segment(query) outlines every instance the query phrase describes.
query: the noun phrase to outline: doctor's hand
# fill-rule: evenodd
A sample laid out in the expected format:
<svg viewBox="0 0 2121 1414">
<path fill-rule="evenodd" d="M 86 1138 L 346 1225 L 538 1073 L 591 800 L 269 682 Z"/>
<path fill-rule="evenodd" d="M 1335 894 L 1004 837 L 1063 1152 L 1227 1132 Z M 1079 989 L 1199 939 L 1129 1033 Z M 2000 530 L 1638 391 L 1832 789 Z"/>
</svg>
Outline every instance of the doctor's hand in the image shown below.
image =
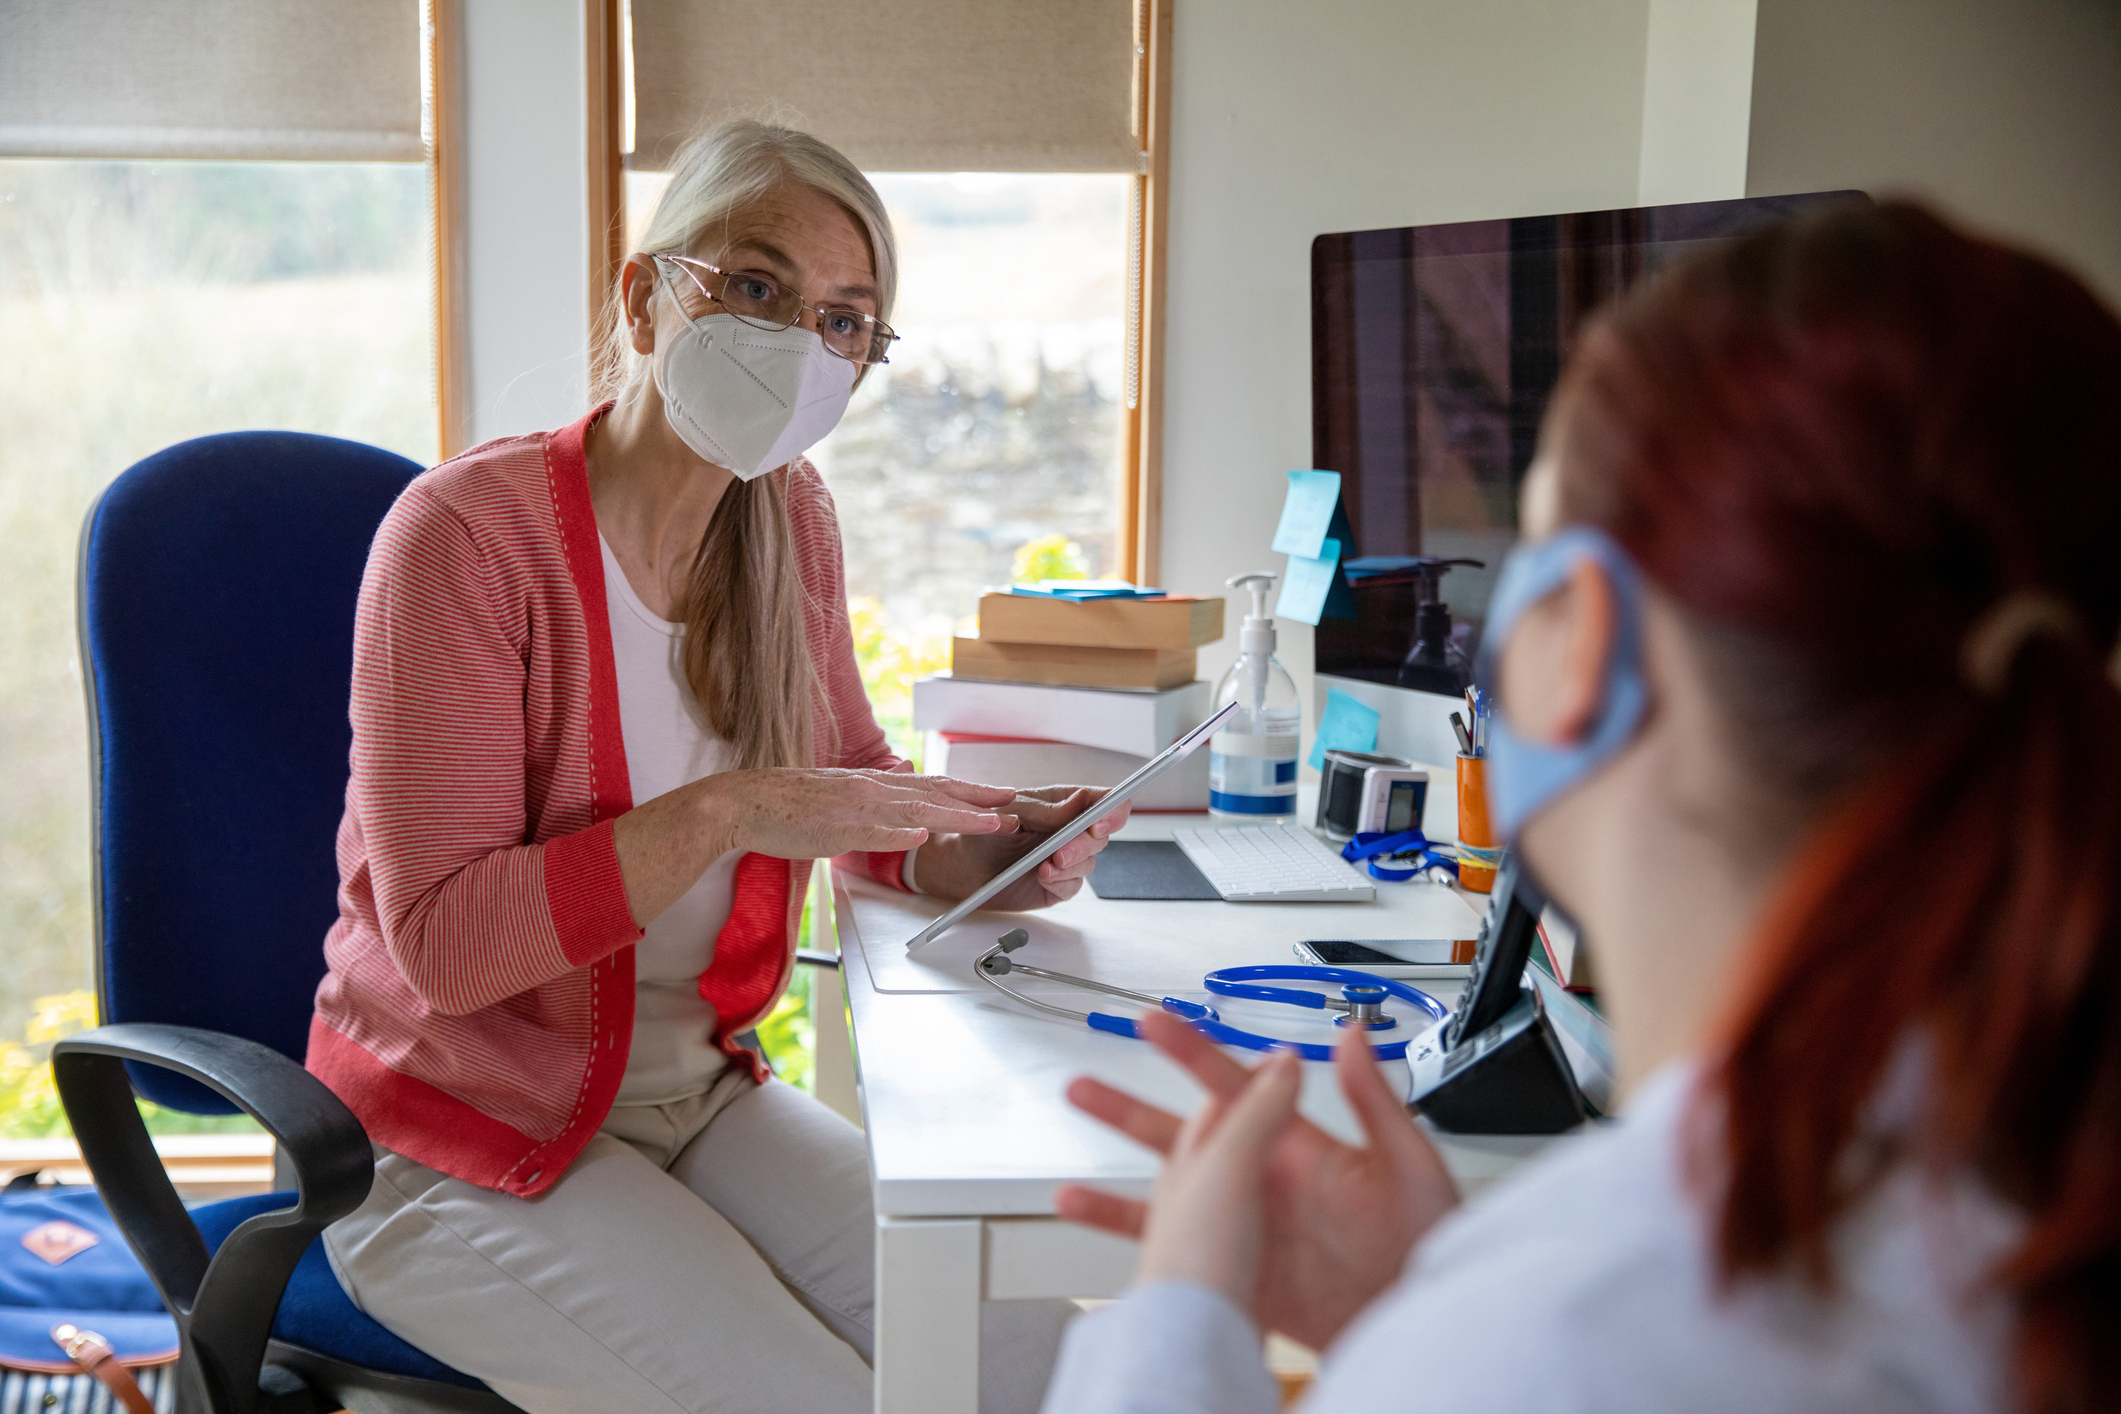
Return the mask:
<svg viewBox="0 0 2121 1414">
<path fill-rule="evenodd" d="M 984 806 L 1016 822 L 1011 833 L 938 835 L 921 848 L 914 862 L 916 886 L 924 893 L 953 902 L 965 898 L 1052 833 L 1103 798 L 1099 788 L 1059 785 L 1015 792 L 1010 803 Z M 1069 842 L 1029 874 L 1013 883 L 986 906 L 1003 910 L 1030 910 L 1061 902 L 1079 891 L 1112 833 L 1126 823 L 1128 807 L 1121 807 Z"/>
<path fill-rule="evenodd" d="M 1344 1144 L 1296 1113 L 1275 1067 L 1300 1068 L 1294 1059 L 1275 1058 L 1251 1071 L 1188 1025 L 1165 1012 L 1143 1017 L 1142 1034 L 1191 1073 L 1209 1092 L 1208 1108 L 1188 1123 L 1087 1076 L 1072 1082 L 1067 1095 L 1077 1107 L 1168 1157 L 1152 1205 L 1072 1184 L 1057 1193 L 1057 1211 L 1065 1218 L 1145 1241 L 1139 1280 L 1190 1279 L 1223 1289 L 1265 1329 L 1278 1330 L 1318 1350 L 1328 1346 L 1360 1311 L 1397 1279 L 1415 1242 L 1459 1199 L 1439 1154 L 1393 1092 L 1361 1032 L 1346 1032 L 1335 1051 L 1337 1078 L 1367 1142 L 1360 1147 Z M 1244 1272 L 1248 1250 L 1258 1252 L 1250 1290 L 1226 1288 Z M 1263 1145 L 1257 1138 L 1261 1124 L 1273 1130 Z M 1204 1169 L 1239 1169 L 1218 1176 Z"/>
</svg>

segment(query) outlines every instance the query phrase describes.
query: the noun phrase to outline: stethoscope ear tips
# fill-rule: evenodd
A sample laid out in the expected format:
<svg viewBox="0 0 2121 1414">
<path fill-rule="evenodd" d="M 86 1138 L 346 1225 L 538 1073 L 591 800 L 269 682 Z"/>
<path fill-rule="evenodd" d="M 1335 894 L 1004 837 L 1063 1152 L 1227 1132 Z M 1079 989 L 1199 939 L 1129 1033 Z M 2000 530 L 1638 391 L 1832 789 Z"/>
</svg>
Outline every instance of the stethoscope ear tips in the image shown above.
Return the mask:
<svg viewBox="0 0 2121 1414">
<path fill-rule="evenodd" d="M 1003 975 L 1013 971 L 1012 966 L 1006 954 L 1026 945 L 1030 941 L 1027 929 L 1019 927 L 1011 930 L 998 938 L 996 946 L 978 959 L 976 965 L 980 971 L 991 976 Z"/>
</svg>

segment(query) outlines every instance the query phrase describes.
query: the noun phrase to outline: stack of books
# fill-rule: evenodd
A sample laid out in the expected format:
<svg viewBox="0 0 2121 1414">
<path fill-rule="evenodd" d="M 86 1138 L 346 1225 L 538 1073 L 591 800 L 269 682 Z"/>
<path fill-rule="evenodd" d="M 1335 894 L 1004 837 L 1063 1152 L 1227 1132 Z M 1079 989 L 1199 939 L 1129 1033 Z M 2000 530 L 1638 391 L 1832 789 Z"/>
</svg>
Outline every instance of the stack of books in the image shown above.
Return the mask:
<svg viewBox="0 0 2121 1414">
<path fill-rule="evenodd" d="M 1027 594 L 989 593 L 980 602 L 979 636 L 955 639 L 952 670 L 914 684 L 914 727 L 932 734 L 926 764 L 932 772 L 1018 789 L 1056 784 L 1114 785 L 1208 717 L 1210 686 L 1195 679 L 1197 649 L 1222 635 L 1223 600 L 1184 597 L 1071 599 Z M 1208 805 L 1208 752 L 1200 751 L 1158 777 L 1135 801 L 1136 810 L 1203 811 Z"/>
<path fill-rule="evenodd" d="M 953 677 L 1106 689 L 1169 690 L 1192 682 L 1197 674 L 1197 649 L 1223 636 L 1224 600 L 1189 596 L 1077 598 L 1043 593 L 991 592 L 981 596 L 977 636 L 953 639 Z"/>
</svg>

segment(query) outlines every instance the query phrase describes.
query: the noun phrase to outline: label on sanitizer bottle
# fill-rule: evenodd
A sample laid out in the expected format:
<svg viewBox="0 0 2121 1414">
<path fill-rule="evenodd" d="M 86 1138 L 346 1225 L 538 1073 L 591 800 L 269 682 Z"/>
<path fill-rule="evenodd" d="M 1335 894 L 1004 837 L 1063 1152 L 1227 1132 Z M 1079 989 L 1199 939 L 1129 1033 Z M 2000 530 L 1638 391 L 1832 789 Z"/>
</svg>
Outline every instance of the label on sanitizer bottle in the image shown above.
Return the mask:
<svg viewBox="0 0 2121 1414">
<path fill-rule="evenodd" d="M 1266 734 L 1219 732 L 1210 738 L 1210 808 L 1214 813 L 1261 819 L 1292 817 L 1296 814 L 1298 735 L 1296 714 L 1266 713 Z"/>
</svg>

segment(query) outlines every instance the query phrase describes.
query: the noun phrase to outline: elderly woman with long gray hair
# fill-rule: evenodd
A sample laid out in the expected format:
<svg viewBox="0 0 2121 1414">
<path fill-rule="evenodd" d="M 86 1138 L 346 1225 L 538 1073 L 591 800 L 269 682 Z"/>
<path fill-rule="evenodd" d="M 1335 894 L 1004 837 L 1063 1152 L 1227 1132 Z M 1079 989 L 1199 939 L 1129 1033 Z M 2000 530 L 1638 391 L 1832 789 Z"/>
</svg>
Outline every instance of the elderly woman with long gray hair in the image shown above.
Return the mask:
<svg viewBox="0 0 2121 1414">
<path fill-rule="evenodd" d="M 842 155 L 804 133 L 733 121 L 689 143 L 641 244 L 614 287 L 598 374 L 611 398 L 565 429 L 493 441 L 438 466 L 411 484 L 378 531 L 357 611 L 352 774 L 340 838 L 341 916 L 329 932 L 307 1063 L 355 1110 L 379 1148 L 370 1199 L 325 1235 L 336 1273 L 353 1301 L 391 1330 L 531 1412 L 860 1410 L 871 1405 L 873 1222 L 866 1153 L 858 1130 L 771 1074 L 739 1041 L 785 989 L 810 861 L 833 857 L 890 886 L 961 899 L 1096 798 L 1078 787 L 1019 792 L 911 773 L 888 749 L 857 675 L 832 498 L 802 453 L 834 428 L 859 380 L 887 353 L 897 265 L 891 224 L 876 190 Z M 983 1330 L 982 1407 L 1033 1409 L 1060 1340 L 1065 1304 L 993 1303 Z M 1120 815 L 1117 811 L 1010 888 L 997 906 L 1035 908 L 1074 894 Z"/>
</svg>

